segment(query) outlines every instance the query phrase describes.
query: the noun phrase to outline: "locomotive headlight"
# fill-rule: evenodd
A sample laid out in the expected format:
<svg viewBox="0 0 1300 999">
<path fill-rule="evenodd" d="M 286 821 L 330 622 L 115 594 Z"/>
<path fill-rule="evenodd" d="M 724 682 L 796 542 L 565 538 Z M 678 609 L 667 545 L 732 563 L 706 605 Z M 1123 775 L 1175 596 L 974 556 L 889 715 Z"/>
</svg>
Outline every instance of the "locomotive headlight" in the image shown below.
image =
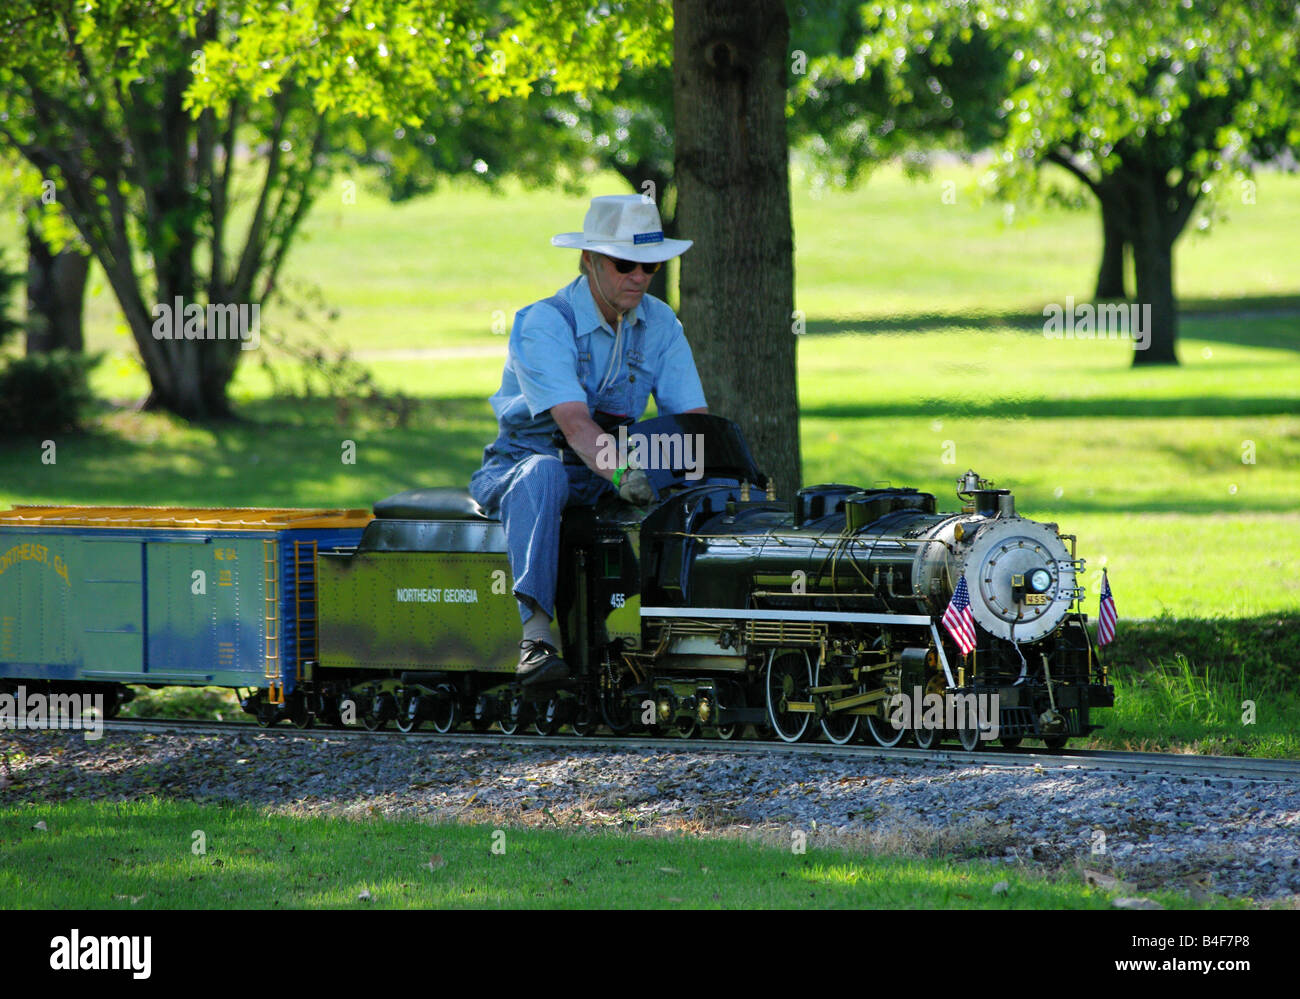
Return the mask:
<svg viewBox="0 0 1300 999">
<path fill-rule="evenodd" d="M 1028 587 L 1031 592 L 1038 593 L 1046 593 L 1051 584 L 1051 576 L 1048 570 L 1040 568 L 1029 574 L 1028 579 Z"/>
</svg>

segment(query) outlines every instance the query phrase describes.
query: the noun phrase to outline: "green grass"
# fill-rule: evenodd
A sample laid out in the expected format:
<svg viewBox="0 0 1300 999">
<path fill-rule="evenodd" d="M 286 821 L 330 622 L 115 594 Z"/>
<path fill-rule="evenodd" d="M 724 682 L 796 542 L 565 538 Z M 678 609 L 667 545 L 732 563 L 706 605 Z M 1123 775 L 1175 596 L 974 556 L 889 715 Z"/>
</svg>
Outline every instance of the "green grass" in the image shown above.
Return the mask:
<svg viewBox="0 0 1300 999">
<path fill-rule="evenodd" d="M 39 804 L 0 809 L 0 834 L 6 860 L 0 867 L 0 908 L 137 909 L 214 908 L 810 908 L 1107 908 L 1116 893 L 1085 885 L 1077 871 L 1052 878 L 1024 870 L 934 856 L 881 858 L 818 845 L 815 835 L 803 854 L 737 840 L 588 831 L 576 832 L 454 824 L 433 825 L 410 819 L 339 820 L 269 814 L 250 808 L 152 800 L 138 802 Z M 1196 903 L 1183 894 L 1160 891 L 1144 893 L 1170 908 L 1243 907 L 1247 902 L 1216 899 Z"/>
<path fill-rule="evenodd" d="M 1118 669 L 1111 674 L 1116 690 L 1116 707 L 1100 716 L 1106 727 L 1102 734 L 1084 745 L 1095 748 L 1119 748 L 1140 751 L 1192 753 L 1210 755 L 1300 759 L 1300 737 L 1295 720 L 1300 717 L 1300 697 L 1294 689 L 1270 688 L 1249 676 L 1243 665 L 1234 677 L 1225 669 L 1206 665 L 1195 669 L 1182 654 L 1144 670 Z"/>
<path fill-rule="evenodd" d="M 1296 664 L 1300 662 L 1300 614 L 1294 611 L 1251 618 L 1178 619 L 1168 616 L 1133 624 L 1119 631 L 1107 654 L 1116 694 L 1116 707 L 1098 716 L 1105 729 L 1093 736 L 1085 745 L 1104 748 L 1300 759 L 1300 695 L 1296 688 Z"/>
</svg>

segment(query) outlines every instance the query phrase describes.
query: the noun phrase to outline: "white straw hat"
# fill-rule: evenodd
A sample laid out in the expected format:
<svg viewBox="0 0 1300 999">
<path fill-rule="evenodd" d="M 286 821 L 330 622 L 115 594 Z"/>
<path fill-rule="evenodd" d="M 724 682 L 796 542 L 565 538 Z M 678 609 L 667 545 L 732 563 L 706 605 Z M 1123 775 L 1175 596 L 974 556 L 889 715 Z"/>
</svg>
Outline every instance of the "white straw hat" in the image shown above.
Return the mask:
<svg viewBox="0 0 1300 999">
<path fill-rule="evenodd" d="M 585 218 L 583 232 L 563 233 L 551 238 L 553 246 L 592 251 L 617 258 L 648 263 L 666 261 L 683 253 L 694 243 L 690 240 L 665 239 L 657 206 L 651 199 L 635 195 L 600 196 L 593 198 Z"/>
</svg>

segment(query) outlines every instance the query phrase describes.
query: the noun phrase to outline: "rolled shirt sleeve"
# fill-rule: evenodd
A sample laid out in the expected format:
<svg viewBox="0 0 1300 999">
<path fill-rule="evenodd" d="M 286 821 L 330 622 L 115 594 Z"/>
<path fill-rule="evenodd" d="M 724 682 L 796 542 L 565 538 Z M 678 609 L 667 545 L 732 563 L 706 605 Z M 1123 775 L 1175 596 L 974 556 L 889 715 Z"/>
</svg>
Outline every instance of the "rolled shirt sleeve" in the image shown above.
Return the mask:
<svg viewBox="0 0 1300 999">
<path fill-rule="evenodd" d="M 531 415 L 535 417 L 558 404 L 568 402 L 587 402 L 587 393 L 579 378 L 577 348 L 573 333 L 562 316 L 554 308 L 539 302 L 529 309 L 522 322 L 516 323 L 510 338 L 510 362 Z"/>
</svg>

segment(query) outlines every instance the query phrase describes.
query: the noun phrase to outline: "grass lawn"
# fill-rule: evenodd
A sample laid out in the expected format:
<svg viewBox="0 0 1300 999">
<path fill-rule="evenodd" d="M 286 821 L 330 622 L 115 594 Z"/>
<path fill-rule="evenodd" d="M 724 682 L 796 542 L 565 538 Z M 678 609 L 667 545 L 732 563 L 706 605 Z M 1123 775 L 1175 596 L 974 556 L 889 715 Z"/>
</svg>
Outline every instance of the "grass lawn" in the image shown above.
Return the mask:
<svg viewBox="0 0 1300 999">
<path fill-rule="evenodd" d="M 5 845 L 5 863 L 0 866 L 0 908 L 138 909 L 211 908 L 808 908 L 987 908 L 991 909 L 1108 908 L 1117 892 L 1086 885 L 1078 872 L 1052 879 L 1026 870 L 944 859 L 865 856 L 808 841 L 804 853 L 732 839 L 486 827 L 466 824 L 430 824 L 414 820 L 348 820 L 267 815 L 255 809 L 153 800 L 120 804 L 78 803 L 0 808 L 0 839 Z M 1168 908 L 1242 908 L 1249 903 L 1217 899 L 1195 902 L 1183 894 L 1144 891 Z"/>
</svg>

